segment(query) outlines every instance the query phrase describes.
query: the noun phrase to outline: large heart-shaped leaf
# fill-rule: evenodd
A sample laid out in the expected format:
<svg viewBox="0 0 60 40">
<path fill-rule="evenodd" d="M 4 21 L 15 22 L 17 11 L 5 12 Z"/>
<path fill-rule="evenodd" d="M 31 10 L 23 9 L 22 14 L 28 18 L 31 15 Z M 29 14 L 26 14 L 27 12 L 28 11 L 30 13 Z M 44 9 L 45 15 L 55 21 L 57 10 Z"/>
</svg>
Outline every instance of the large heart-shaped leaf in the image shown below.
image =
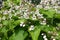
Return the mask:
<svg viewBox="0 0 60 40">
<path fill-rule="evenodd" d="M 18 32 L 13 34 L 9 39 L 10 40 L 24 40 L 28 34 L 27 33 L 27 32 L 22 31 L 24 30 L 19 30 Z"/>
</svg>

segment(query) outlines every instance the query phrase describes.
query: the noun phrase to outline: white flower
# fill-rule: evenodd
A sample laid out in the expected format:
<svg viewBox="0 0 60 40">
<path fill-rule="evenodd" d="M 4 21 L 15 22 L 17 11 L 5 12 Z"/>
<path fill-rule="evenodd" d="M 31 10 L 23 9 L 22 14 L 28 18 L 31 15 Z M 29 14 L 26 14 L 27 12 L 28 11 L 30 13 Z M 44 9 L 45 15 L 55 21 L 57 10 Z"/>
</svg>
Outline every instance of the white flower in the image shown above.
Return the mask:
<svg viewBox="0 0 60 40">
<path fill-rule="evenodd" d="M 39 24 L 44 24 L 42 22 Z"/>
<path fill-rule="evenodd" d="M 44 14 L 39 14 L 41 13 L 37 14 L 38 19 L 44 18 L 43 15 Z"/>
<path fill-rule="evenodd" d="M 58 36 L 60 34 L 57 33 L 56 35 Z"/>
<path fill-rule="evenodd" d="M 21 21 L 20 26 L 23 26 L 24 22 L 22 22 Z"/>
<path fill-rule="evenodd" d="M 43 19 L 46 21 L 46 18 Z"/>
<path fill-rule="evenodd" d="M 13 10 L 11 11 L 15 13 L 15 10 Z"/>
<path fill-rule="evenodd" d="M 60 4 L 60 2 L 57 3 Z"/>
<path fill-rule="evenodd" d="M 23 24 L 20 24 L 20 26 L 23 26 Z"/>
<path fill-rule="evenodd" d="M 40 14 L 38 9 L 36 9 L 35 14 Z"/>
<path fill-rule="evenodd" d="M 59 7 L 57 6 L 53 6 L 53 8 L 57 9 Z"/>
<path fill-rule="evenodd" d="M 28 10 L 29 9 L 24 10 L 27 12 Z"/>
<path fill-rule="evenodd" d="M 18 10 L 20 6 L 15 6 L 15 9 Z"/>
<path fill-rule="evenodd" d="M 48 31 L 48 33 L 51 33 L 51 31 Z"/>
<path fill-rule="evenodd" d="M 8 14 L 8 13 L 7 9 L 6 11 L 4 11 L 3 15 L 4 13 L 4 15 Z"/>
<path fill-rule="evenodd" d="M 25 19 L 29 19 L 29 15 L 26 13 L 25 12 L 23 16 Z"/>
<path fill-rule="evenodd" d="M 46 7 L 43 9 L 47 10 L 51 8 L 49 6 L 44 6 Z"/>
<path fill-rule="evenodd" d="M 10 9 L 8 12 L 9 13 L 11 13 Z"/>
<path fill-rule="evenodd" d="M 34 27 L 34 25 L 31 25 L 31 27 Z"/>
<path fill-rule="evenodd" d="M 5 20 L 7 18 L 4 16 L 3 15 L 2 20 Z"/>
<path fill-rule="evenodd" d="M 44 35 L 44 33 L 40 34 L 43 35 Z"/>
<path fill-rule="evenodd" d="M 43 21 L 44 24 L 46 21 Z"/>
<path fill-rule="evenodd" d="M 31 4 L 31 0 L 29 0 L 29 4 Z"/>
<path fill-rule="evenodd" d="M 46 25 L 46 23 L 44 22 L 39 23 L 42 25 Z"/>
<path fill-rule="evenodd" d="M 25 5 L 27 5 L 26 3 Z"/>
<path fill-rule="evenodd" d="M 20 25 L 20 27 L 25 27 L 25 26 L 24 22 L 21 22 Z"/>
<path fill-rule="evenodd" d="M 43 38 L 44 40 L 48 40 L 46 37 L 46 35 L 44 35 Z"/>
<path fill-rule="evenodd" d="M 34 30 L 34 25 L 31 25 L 29 29 L 30 31 L 33 30 Z"/>
<path fill-rule="evenodd" d="M 11 20 L 12 15 L 13 14 L 9 13 L 9 17 Z"/>
<path fill-rule="evenodd" d="M 16 13 L 13 15 L 16 16 L 18 14 Z"/>
<path fill-rule="evenodd" d="M 44 38 L 44 40 L 49 40 L 46 38 Z"/>
<path fill-rule="evenodd" d="M 23 24 L 23 27 L 25 27 L 25 24 Z"/>
<path fill-rule="evenodd" d="M 51 38 L 54 38 L 52 35 Z"/>
<path fill-rule="evenodd" d="M 52 39 L 55 40 L 57 39 Z"/>
<path fill-rule="evenodd" d="M 43 14 L 41 14 L 39 13 L 39 14 L 36 15 L 43 16 Z"/>
<path fill-rule="evenodd" d="M 32 20 L 36 20 L 36 17 L 32 17 Z"/>
<path fill-rule="evenodd" d="M 37 5 L 36 7 L 38 8 L 42 8 L 42 5 Z"/>
<path fill-rule="evenodd" d="M 55 4 L 55 0 L 52 0 L 51 4 L 52 3 L 53 6 Z"/>
<path fill-rule="evenodd" d="M 32 19 L 32 20 L 36 20 L 36 17 L 34 13 Z"/>
<path fill-rule="evenodd" d="M 45 40 L 46 36 L 46 35 L 44 35 L 43 37 Z"/>
</svg>

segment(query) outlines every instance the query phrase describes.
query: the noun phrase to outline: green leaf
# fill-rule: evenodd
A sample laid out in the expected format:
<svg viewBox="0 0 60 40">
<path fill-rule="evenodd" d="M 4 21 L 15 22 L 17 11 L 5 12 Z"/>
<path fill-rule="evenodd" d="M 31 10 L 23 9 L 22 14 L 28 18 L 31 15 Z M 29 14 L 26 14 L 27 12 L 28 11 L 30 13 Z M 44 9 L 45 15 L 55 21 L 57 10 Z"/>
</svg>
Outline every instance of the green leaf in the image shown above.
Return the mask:
<svg viewBox="0 0 60 40">
<path fill-rule="evenodd" d="M 6 27 L 3 27 L 1 30 L 1 32 L 6 33 L 8 30 L 7 31 Z"/>
<path fill-rule="evenodd" d="M 18 16 L 12 16 L 12 19 L 17 20 L 18 20 Z"/>
<path fill-rule="evenodd" d="M 54 17 L 60 19 L 60 14 L 57 13 L 57 15 L 56 13 Z"/>
<path fill-rule="evenodd" d="M 24 40 L 27 36 L 28 35 L 27 32 L 22 31 L 24 30 L 19 30 L 18 32 L 13 34 L 9 39 L 10 40 Z"/>
<path fill-rule="evenodd" d="M 58 36 L 54 37 L 59 40 L 60 38 L 60 32 L 56 32 L 58 33 Z"/>
<path fill-rule="evenodd" d="M 8 24 L 8 20 L 4 20 L 3 22 L 4 23 L 2 24 L 7 26 Z"/>
<path fill-rule="evenodd" d="M 7 39 L 7 31 L 8 31 L 5 26 L 1 29 L 1 31 L 3 34 L 3 39 L 2 40 L 6 40 Z M 5 39 L 5 38 L 6 38 L 6 39 Z"/>
<path fill-rule="evenodd" d="M 48 33 L 50 31 L 54 32 L 55 30 L 56 32 L 56 28 L 52 26 L 45 26 L 44 25 L 43 30 Z"/>
<path fill-rule="evenodd" d="M 54 14 L 56 13 L 54 9 L 44 10 L 45 9 L 40 9 L 40 13 L 41 13 L 47 16 L 47 18 L 53 18 Z"/>
<path fill-rule="evenodd" d="M 19 20 L 15 20 L 17 21 L 11 20 L 9 20 L 8 25 L 9 29 L 13 29 L 22 22 L 23 22 L 27 21 L 25 19 L 21 19 Z"/>
<path fill-rule="evenodd" d="M 30 31 L 29 32 L 32 38 L 32 40 L 38 40 L 38 39 L 41 29 L 39 28 L 34 29 L 36 30 Z M 38 27 L 38 26 L 37 25 L 37 27 Z"/>
<path fill-rule="evenodd" d="M 20 5 L 19 4 L 21 0 L 14 0 L 16 1 L 13 0 L 14 4 L 18 5 L 16 4 Z"/>
<path fill-rule="evenodd" d="M 25 19 L 19 19 L 21 20 L 16 20 L 14 23 L 16 26 L 22 22 L 25 22 L 27 20 Z"/>
</svg>

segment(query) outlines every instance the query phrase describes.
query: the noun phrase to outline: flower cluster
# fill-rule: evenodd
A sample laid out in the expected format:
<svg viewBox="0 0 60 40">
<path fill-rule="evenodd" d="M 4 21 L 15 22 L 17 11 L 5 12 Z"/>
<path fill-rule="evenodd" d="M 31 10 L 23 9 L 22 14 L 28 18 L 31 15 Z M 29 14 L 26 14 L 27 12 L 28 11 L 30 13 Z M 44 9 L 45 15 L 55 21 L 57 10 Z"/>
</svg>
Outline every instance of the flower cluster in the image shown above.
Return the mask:
<svg viewBox="0 0 60 40">
<path fill-rule="evenodd" d="M 46 29 L 47 28 L 48 30 L 51 30 L 51 29 L 48 29 L 50 27 L 51 24 L 49 25 L 49 23 L 47 24 L 48 21 L 47 20 L 48 18 L 44 17 L 44 14 L 41 13 L 40 11 L 40 9 L 42 9 L 43 8 L 44 10 L 48 10 L 52 8 L 56 10 L 56 12 L 60 13 L 60 9 L 59 9 L 60 8 L 60 1 L 59 0 L 41 0 L 41 2 L 37 5 L 31 3 L 31 0 L 21 0 L 21 2 L 19 3 L 19 5 L 14 4 L 12 1 L 10 3 L 9 0 L 7 2 L 3 2 L 2 6 L 3 5 L 0 12 L 0 28 L 2 28 L 3 24 L 8 24 L 10 20 L 10 22 L 13 21 L 12 24 L 11 23 L 8 26 L 11 27 L 13 29 L 14 28 L 14 30 L 16 29 L 14 27 L 16 25 L 17 26 L 18 23 L 17 22 L 15 23 L 15 22 L 17 20 L 19 23 L 20 19 L 25 19 L 28 20 L 29 19 L 29 20 L 34 20 L 31 23 L 24 23 L 24 22 L 20 22 L 19 26 L 25 28 L 26 27 L 26 24 L 27 24 L 27 26 L 29 26 L 29 27 L 27 27 L 30 32 L 34 30 L 35 31 L 34 29 L 35 29 L 35 26 L 39 26 L 39 28 L 37 27 L 38 30 L 36 31 L 39 32 L 41 29 Z M 48 34 L 51 34 L 52 36 L 51 36 L 51 40 L 56 40 L 54 36 L 58 36 L 57 32 L 54 31 L 54 32 L 49 31 Z M 48 40 L 47 35 L 43 33 L 41 35 L 42 35 L 44 40 Z M 58 27 L 56 27 L 56 30 L 60 30 L 60 27 L 58 28 Z M 39 23 L 35 23 L 35 20 L 38 20 Z M 8 23 L 7 23 L 6 22 L 4 23 L 4 21 L 6 21 L 7 20 Z M 49 16 L 50 14 L 49 15 L 47 14 L 50 18 L 51 16 Z M 35 25 L 35 24 L 38 24 L 38 25 Z M 43 26 L 40 28 L 40 26 Z M 52 29 L 52 30 L 55 30 L 55 29 Z M 49 27 L 47 28 L 47 26 Z M 7 3 L 9 3 L 7 4 Z M 40 28 L 40 30 L 39 29 Z M 33 34 L 33 32 L 32 33 Z M 17 3 L 18 4 L 18 3 Z M 60 16 L 59 16 L 60 17 Z M 52 19 L 53 20 L 53 19 Z M 51 21 L 51 20 L 50 20 Z M 33 22 L 34 21 L 34 22 Z M 14 23 L 15 23 L 15 24 Z M 34 24 L 35 23 L 35 24 Z M 53 26 L 53 25 L 52 26 Z M 12 26 L 12 27 L 11 26 Z M 44 27 L 44 28 L 43 27 Z M 46 27 L 46 28 L 45 27 Z M 9 28 L 8 28 L 9 29 Z M 25 30 L 25 29 L 24 29 Z M 1 39 L 1 38 L 0 39 Z"/>
</svg>

